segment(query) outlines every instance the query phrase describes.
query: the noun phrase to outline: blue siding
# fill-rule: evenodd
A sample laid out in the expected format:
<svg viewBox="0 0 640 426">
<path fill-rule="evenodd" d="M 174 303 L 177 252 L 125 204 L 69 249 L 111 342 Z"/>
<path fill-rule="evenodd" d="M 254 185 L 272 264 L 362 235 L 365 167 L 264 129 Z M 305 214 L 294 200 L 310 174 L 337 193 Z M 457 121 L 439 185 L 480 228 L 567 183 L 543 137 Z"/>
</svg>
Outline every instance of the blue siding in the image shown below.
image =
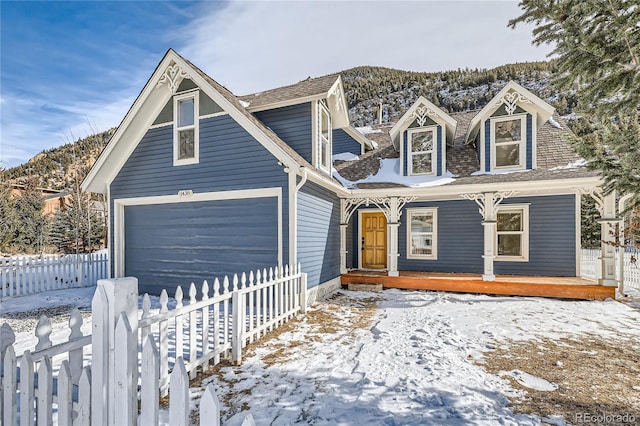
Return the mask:
<svg viewBox="0 0 640 426">
<path fill-rule="evenodd" d="M 277 160 L 258 142 L 228 115 L 224 115 L 200 120 L 200 151 L 198 164 L 173 167 L 173 130 L 171 125 L 149 130 L 135 149 L 111 185 L 111 200 L 122 198 L 167 195 L 175 195 L 180 190 L 191 190 L 195 193 L 273 187 L 282 187 L 283 233 L 283 260 L 288 258 L 288 178 L 282 167 L 277 164 Z M 110 223 L 113 228 L 113 201 L 110 206 L 111 218 Z M 213 275 L 218 271 L 205 271 Z M 166 254 L 170 259 L 171 253 Z"/>
<path fill-rule="evenodd" d="M 411 203 L 404 209 L 399 230 L 398 244 L 400 256 L 398 260 L 398 270 L 442 272 L 483 273 L 483 261 L 482 257 L 484 244 L 483 235 L 482 218 L 478 211 L 478 207 L 474 202 L 466 200 L 455 200 L 451 201 Z M 437 260 L 407 259 L 407 226 L 408 218 L 406 209 L 416 207 L 438 207 L 438 256 Z"/>
<path fill-rule="evenodd" d="M 409 159 L 408 152 L 408 132 L 405 130 L 402 135 L 403 153 L 402 175 L 404 176 L 408 176 L 408 163 Z"/>
<path fill-rule="evenodd" d="M 362 147 L 360 143 L 342 129 L 335 129 L 332 133 L 333 154 L 347 153 L 349 152 L 359 156 L 362 151 Z"/>
<path fill-rule="evenodd" d="M 205 279 L 212 287 L 215 276 L 222 280 L 225 275 L 231 279 L 234 273 L 260 269 L 269 266 L 276 266 L 278 261 L 277 198 L 266 198 L 134 206 L 125 207 L 126 240 L 125 275 L 138 277 L 140 291 L 158 295 L 165 288 L 172 295 L 175 288 L 180 284 L 185 292 L 192 281 L 199 287 Z"/>
<path fill-rule="evenodd" d="M 259 119 L 278 135 L 279 137 L 310 163 L 313 164 L 312 141 L 312 122 L 311 103 L 301 104 L 268 110 L 255 113 L 256 117 Z"/>
<path fill-rule="evenodd" d="M 485 171 L 490 173 L 491 169 L 491 128 L 490 121 L 488 118 L 485 122 Z"/>
<path fill-rule="evenodd" d="M 298 240 L 298 259 L 302 266 L 302 270 L 308 273 L 308 288 L 314 287 L 327 281 L 340 276 L 340 205 L 339 198 L 331 192 L 308 181 L 298 193 L 298 220 L 297 224 Z"/>
<path fill-rule="evenodd" d="M 443 172 L 442 167 L 442 160 L 444 152 L 443 146 L 442 135 L 442 126 L 438 125 L 437 128 L 437 155 L 435 156 L 437 163 L 437 176 L 442 176 Z"/>
<path fill-rule="evenodd" d="M 557 276 L 575 276 L 576 239 L 575 208 L 575 195 L 560 195 L 553 196 L 511 198 L 504 201 L 501 205 L 506 205 L 514 203 L 531 203 L 529 210 L 530 231 L 529 236 L 529 262 L 504 262 L 496 261 L 493 266 L 496 274 L 538 275 Z"/>
<path fill-rule="evenodd" d="M 526 169 L 533 169 L 533 154 L 532 121 L 532 115 L 527 113 L 526 118 Z"/>
</svg>

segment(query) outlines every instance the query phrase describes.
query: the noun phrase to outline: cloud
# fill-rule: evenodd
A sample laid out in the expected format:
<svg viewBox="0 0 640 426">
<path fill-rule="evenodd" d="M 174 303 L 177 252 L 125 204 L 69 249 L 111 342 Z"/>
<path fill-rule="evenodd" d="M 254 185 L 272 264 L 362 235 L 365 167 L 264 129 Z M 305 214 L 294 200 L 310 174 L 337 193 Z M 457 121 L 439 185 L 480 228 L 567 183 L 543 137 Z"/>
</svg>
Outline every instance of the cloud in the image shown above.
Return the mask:
<svg viewBox="0 0 640 426">
<path fill-rule="evenodd" d="M 515 61 L 543 60 L 550 49 L 531 47 L 531 27 L 519 26 L 515 31 L 507 28 L 508 20 L 521 14 L 516 2 L 248 2 L 234 1 L 222 9 L 205 2 L 200 16 L 184 28 L 180 52 L 219 82 L 238 95 L 294 83 L 309 76 L 318 76 L 360 65 L 377 65 L 416 71 L 436 71 L 460 68 L 488 68 Z"/>
</svg>

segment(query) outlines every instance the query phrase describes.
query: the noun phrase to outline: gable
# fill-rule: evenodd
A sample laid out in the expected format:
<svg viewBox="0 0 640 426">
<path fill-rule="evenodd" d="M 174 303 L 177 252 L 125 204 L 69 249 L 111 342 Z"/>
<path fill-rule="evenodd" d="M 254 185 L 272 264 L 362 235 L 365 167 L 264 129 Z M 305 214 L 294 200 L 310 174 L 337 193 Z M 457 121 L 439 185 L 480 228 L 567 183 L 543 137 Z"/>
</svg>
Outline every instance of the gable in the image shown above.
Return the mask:
<svg viewBox="0 0 640 426">
<path fill-rule="evenodd" d="M 227 113 L 273 155 L 289 167 L 296 168 L 307 162 L 285 144 L 282 140 L 248 112 L 231 93 L 214 81 L 192 64 L 170 49 L 165 55 L 126 115 L 118 128 L 83 182 L 82 187 L 85 191 L 106 193 L 108 187 L 154 121 L 159 117 L 169 101 L 178 90 L 185 79 L 189 80 L 212 101 L 211 108 L 215 104 Z"/>
</svg>

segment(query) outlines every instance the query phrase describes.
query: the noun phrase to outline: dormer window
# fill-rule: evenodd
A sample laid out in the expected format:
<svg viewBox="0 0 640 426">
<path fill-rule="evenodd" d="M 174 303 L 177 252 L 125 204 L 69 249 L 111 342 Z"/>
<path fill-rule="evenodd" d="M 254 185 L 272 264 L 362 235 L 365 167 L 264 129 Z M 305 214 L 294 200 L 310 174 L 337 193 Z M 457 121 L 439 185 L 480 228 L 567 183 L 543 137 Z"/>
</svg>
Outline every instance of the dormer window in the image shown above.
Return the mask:
<svg viewBox="0 0 640 426">
<path fill-rule="evenodd" d="M 430 175 L 434 173 L 434 149 L 436 137 L 436 126 L 429 128 L 424 128 L 408 129 L 408 175 Z"/>
<path fill-rule="evenodd" d="M 317 152 L 317 156 L 316 154 L 318 168 L 328 173 L 332 172 L 331 171 L 332 141 L 332 135 L 331 118 L 330 113 L 326 105 L 322 101 L 318 101 L 318 111 L 317 142 L 316 146 Z"/>
<path fill-rule="evenodd" d="M 492 127 L 494 155 L 492 157 L 494 160 L 494 168 L 498 169 L 503 168 L 523 168 L 526 164 L 526 114 L 501 117 L 492 119 Z"/>
<path fill-rule="evenodd" d="M 190 164 L 195 164 L 199 162 L 199 130 L 198 109 L 199 105 L 198 92 L 197 91 L 174 96 L 174 166 Z"/>
</svg>

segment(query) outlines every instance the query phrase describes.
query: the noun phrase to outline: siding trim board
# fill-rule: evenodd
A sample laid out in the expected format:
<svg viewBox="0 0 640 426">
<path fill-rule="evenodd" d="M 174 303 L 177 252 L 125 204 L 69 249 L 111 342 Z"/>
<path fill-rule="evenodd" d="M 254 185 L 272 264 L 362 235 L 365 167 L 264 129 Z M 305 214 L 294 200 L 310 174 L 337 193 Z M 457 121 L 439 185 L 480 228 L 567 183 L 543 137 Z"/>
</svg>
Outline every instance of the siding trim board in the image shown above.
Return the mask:
<svg viewBox="0 0 640 426">
<path fill-rule="evenodd" d="M 207 201 L 218 201 L 250 199 L 258 198 L 273 197 L 277 199 L 278 210 L 277 214 L 278 218 L 278 264 L 282 266 L 283 258 L 283 221 L 282 188 L 277 187 L 273 188 L 267 188 L 199 193 L 185 196 L 177 194 L 171 195 L 125 198 L 113 200 L 114 210 L 113 214 L 114 226 L 113 244 L 114 278 L 124 277 L 125 253 L 125 207 L 129 206 L 158 205 L 173 203 L 183 203 Z"/>
</svg>

